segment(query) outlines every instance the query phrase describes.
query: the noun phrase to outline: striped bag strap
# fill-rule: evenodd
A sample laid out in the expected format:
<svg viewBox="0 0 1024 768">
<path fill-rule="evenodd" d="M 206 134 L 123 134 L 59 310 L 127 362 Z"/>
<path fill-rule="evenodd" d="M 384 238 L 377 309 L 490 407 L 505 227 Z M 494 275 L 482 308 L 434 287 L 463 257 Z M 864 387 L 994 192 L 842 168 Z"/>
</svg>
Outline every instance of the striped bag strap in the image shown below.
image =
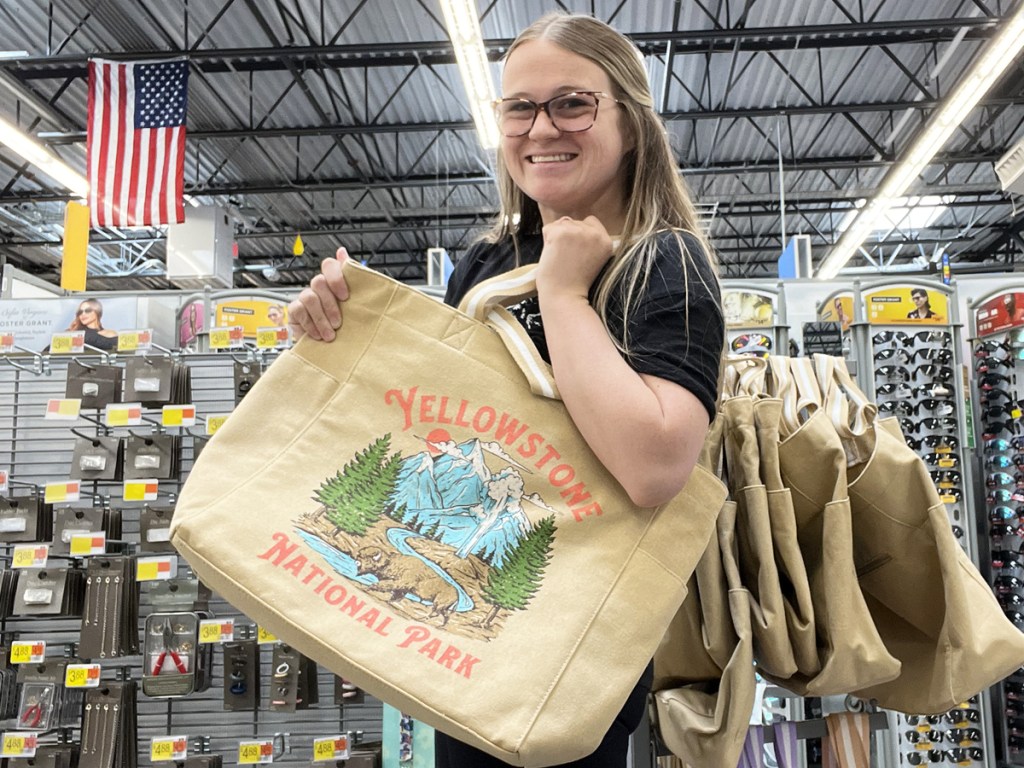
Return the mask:
<svg viewBox="0 0 1024 768">
<path fill-rule="evenodd" d="M 783 721 L 773 724 L 774 745 L 777 761 L 779 768 L 800 768 L 799 740 L 797 733 L 797 723 L 792 721 Z"/>
<path fill-rule="evenodd" d="M 839 768 L 870 768 L 870 716 L 865 713 L 844 712 L 831 714 L 825 717 L 829 736 L 830 750 Z"/>
</svg>

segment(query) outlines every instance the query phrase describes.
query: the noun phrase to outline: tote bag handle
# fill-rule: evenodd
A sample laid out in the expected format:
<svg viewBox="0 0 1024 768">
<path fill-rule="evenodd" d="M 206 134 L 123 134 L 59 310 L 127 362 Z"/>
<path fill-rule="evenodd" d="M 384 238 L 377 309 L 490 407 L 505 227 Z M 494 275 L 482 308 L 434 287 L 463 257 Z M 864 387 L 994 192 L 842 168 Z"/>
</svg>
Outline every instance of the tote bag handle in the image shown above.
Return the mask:
<svg viewBox="0 0 1024 768">
<path fill-rule="evenodd" d="M 493 329 L 499 336 L 527 379 L 533 393 L 551 399 L 561 399 L 549 364 L 543 360 L 530 336 L 506 306 L 536 293 L 536 265 L 527 265 L 496 276 L 474 286 L 463 298 L 459 305 L 460 310 Z"/>
</svg>

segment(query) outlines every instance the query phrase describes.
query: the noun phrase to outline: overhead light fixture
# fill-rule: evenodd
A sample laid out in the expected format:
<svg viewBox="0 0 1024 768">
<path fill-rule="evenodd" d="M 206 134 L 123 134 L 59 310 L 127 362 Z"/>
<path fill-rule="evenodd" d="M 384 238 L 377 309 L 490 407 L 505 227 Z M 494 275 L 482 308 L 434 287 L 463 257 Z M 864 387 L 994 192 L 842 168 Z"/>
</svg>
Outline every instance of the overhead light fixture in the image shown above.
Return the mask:
<svg viewBox="0 0 1024 768">
<path fill-rule="evenodd" d="M 73 192 L 77 196 L 85 199 L 88 195 L 89 185 L 85 177 L 74 170 L 63 161 L 13 124 L 0 117 L 0 142 L 8 147 L 29 163 Z"/>
<path fill-rule="evenodd" d="M 1024 5 L 1003 25 L 911 146 L 904 159 L 890 169 L 884 178 L 877 193 L 861 211 L 819 267 L 817 278 L 831 280 L 858 250 L 871 233 L 884 228 L 890 208 L 899 201 L 958 127 L 1024 48 Z"/>
<path fill-rule="evenodd" d="M 484 45 L 475 3 L 471 0 L 440 0 L 445 22 L 454 50 L 461 77 L 468 96 L 470 109 L 481 145 L 486 149 L 495 149 L 499 142 L 499 133 L 492 105 L 496 97 L 490 66 Z"/>
</svg>

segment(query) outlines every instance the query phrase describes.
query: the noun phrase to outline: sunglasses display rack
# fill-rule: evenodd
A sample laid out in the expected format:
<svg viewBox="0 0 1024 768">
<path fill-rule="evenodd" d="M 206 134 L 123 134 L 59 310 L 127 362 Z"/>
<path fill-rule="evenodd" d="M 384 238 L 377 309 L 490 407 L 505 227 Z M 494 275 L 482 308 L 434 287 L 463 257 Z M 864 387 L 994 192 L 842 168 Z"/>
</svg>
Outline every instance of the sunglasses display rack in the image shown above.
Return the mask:
<svg viewBox="0 0 1024 768">
<path fill-rule="evenodd" d="M 880 418 L 897 418 L 907 444 L 923 459 L 938 494 L 946 506 L 952 531 L 967 554 L 975 561 L 978 546 L 973 522 L 976 494 L 967 458 L 970 415 L 967 411 L 958 313 L 951 288 L 938 284 L 915 286 L 890 281 L 866 285 L 855 284 L 852 304 L 853 320 L 850 325 L 850 352 L 860 385 L 878 406 Z M 892 714 L 894 724 L 889 733 L 900 765 L 956 764 L 966 767 L 992 765 L 992 728 L 987 697 L 978 696 L 943 714 L 919 715 Z M 923 293 L 937 310 L 921 308 L 933 317 L 913 317 L 904 310 L 890 312 L 883 302 L 901 299 L 903 308 L 914 295 Z"/>
<path fill-rule="evenodd" d="M 972 386 L 977 428 L 975 465 L 985 494 L 984 517 L 979 509 L 978 527 L 988 535 L 979 537 L 983 573 L 987 571 L 992 588 L 1006 616 L 1024 632 L 1024 417 L 1023 391 L 1024 377 L 1024 285 L 1015 289 L 1004 289 L 972 302 Z M 1024 765 L 1024 668 L 997 685 L 998 694 L 992 706 L 1002 715 L 995 720 L 1007 764 Z"/>
<path fill-rule="evenodd" d="M 178 734 L 188 735 L 187 768 L 215 768 L 216 759 L 238 763 L 240 743 L 286 739 L 286 751 L 275 750 L 274 763 L 311 765 L 314 739 L 348 733 L 354 756 L 378 750 L 382 733 L 381 704 L 351 684 L 304 659 L 285 665 L 280 655 L 285 650 L 229 604 L 200 586 L 167 539 L 176 497 L 207 437 L 203 417 L 229 413 L 276 353 L 238 350 L 173 355 L 179 370 L 163 364 L 172 358 L 113 355 L 49 356 L 0 359 L 0 483 L 0 608 L 0 671 L 7 672 L 0 687 L 0 715 L 6 714 L 6 732 L 28 731 L 37 736 L 41 757 L 58 748 L 76 748 L 82 768 L 131 768 L 148 760 L 151 740 Z M 99 664 L 101 690 L 128 692 L 119 719 L 92 718 L 98 707 L 86 695 L 73 712 L 65 705 L 76 700 L 61 684 L 22 680 L 23 665 L 7 666 L 12 642 L 42 646 L 45 663 Z M 198 421 L 190 427 L 158 426 L 164 404 L 185 402 L 172 392 L 187 376 Z M 134 426 L 106 426 L 103 403 L 121 404 L 129 387 L 145 421 Z M 234 621 L 234 640 L 204 645 L 199 622 L 211 614 L 216 622 Z M 46 568 L 12 568 L 15 548 L 34 548 L 48 546 Z M 141 474 L 157 480 L 158 499 L 126 499 L 125 485 Z M 105 533 L 106 553 L 87 554 L 71 551 L 77 535 L 89 537 Z M 139 582 L 142 561 L 158 572 L 174 556 L 176 572 L 171 579 Z M 81 409 L 63 419 L 47 418 L 53 403 L 79 400 Z"/>
<path fill-rule="evenodd" d="M 779 354 L 788 355 L 789 341 L 785 303 L 780 290 L 767 288 L 762 284 L 745 281 L 725 280 L 722 284 L 723 305 L 726 322 L 726 345 L 730 354 L 746 354 L 762 357 Z"/>
</svg>

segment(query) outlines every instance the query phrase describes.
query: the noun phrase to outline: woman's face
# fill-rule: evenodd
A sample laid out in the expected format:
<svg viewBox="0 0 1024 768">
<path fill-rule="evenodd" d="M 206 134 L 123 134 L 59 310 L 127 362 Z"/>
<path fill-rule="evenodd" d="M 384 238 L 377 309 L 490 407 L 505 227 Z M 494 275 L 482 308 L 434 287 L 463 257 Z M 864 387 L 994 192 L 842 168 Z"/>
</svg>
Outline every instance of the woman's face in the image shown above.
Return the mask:
<svg viewBox="0 0 1024 768">
<path fill-rule="evenodd" d="M 510 176 L 523 193 L 538 203 L 543 222 L 548 223 L 563 216 L 581 219 L 589 215 L 596 215 L 613 235 L 620 231 L 625 213 L 624 156 L 631 146 L 623 135 L 621 107 L 609 98 L 600 98 L 596 121 L 591 128 L 582 132 L 564 133 L 556 129 L 545 112 L 540 111 L 529 133 L 523 136 L 502 138 L 501 150 Z M 549 41 L 532 39 L 516 48 L 506 61 L 503 73 L 502 88 L 504 97 L 524 98 L 541 103 L 561 94 L 577 91 L 596 91 L 612 94 L 612 85 L 607 74 L 600 66 Z"/>
<path fill-rule="evenodd" d="M 911 294 L 911 296 L 913 301 L 918 309 L 923 308 L 925 304 L 927 304 L 928 299 L 926 293 L 919 292 L 915 292 Z"/>
<path fill-rule="evenodd" d="M 276 325 L 281 325 L 283 320 L 283 315 L 280 309 L 272 307 L 267 310 L 268 319 Z"/>
<path fill-rule="evenodd" d="M 91 328 L 99 327 L 99 317 L 95 307 L 88 303 L 83 303 L 78 309 L 76 315 L 78 320 L 83 326 Z"/>
</svg>

